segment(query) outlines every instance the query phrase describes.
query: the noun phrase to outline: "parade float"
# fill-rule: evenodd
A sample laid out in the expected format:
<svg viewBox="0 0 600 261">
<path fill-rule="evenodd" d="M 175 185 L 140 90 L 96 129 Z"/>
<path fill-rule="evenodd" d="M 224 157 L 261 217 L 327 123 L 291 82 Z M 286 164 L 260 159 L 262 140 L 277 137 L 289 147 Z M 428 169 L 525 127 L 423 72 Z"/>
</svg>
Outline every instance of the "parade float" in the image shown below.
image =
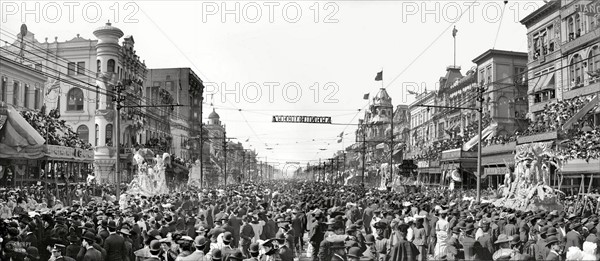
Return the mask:
<svg viewBox="0 0 600 261">
<path fill-rule="evenodd" d="M 501 197 L 493 203 L 497 206 L 501 206 L 526 211 L 544 210 L 548 211 L 557 210 L 563 210 L 563 206 L 560 203 L 559 197 L 562 192 L 550 186 L 551 170 L 561 168 L 562 162 L 555 152 L 552 148 L 553 142 L 541 142 L 521 144 L 516 147 L 515 158 L 515 166 L 514 171 L 507 170 L 505 176 L 504 183 L 499 189 Z"/>
<path fill-rule="evenodd" d="M 137 166 L 137 172 L 133 179 L 127 187 L 127 191 L 123 194 L 144 196 L 148 197 L 156 195 L 169 193 L 169 190 L 167 186 L 165 171 L 167 167 L 171 162 L 170 156 L 167 152 L 162 155 L 155 155 L 150 149 L 140 149 L 134 153 L 134 162 Z"/>
</svg>

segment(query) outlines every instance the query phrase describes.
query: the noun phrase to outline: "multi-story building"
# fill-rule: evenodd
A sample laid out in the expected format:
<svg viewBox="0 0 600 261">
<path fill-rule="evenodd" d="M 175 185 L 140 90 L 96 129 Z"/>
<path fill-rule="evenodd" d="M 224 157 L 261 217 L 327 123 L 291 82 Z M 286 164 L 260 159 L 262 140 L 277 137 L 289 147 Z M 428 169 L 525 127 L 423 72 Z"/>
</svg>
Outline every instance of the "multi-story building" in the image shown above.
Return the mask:
<svg viewBox="0 0 600 261">
<path fill-rule="evenodd" d="M 124 34 L 120 29 L 108 23 L 93 32 L 97 39 L 85 39 L 78 34 L 72 39 L 60 43 L 56 37 L 53 42 L 49 42 L 47 37 L 43 43 L 37 40 L 34 33 L 28 33 L 24 38 L 25 45 L 23 54 L 28 60 L 35 61 L 34 67 L 57 78 L 56 84 L 59 88 L 52 89 L 45 98 L 45 103 L 48 109 L 57 108 L 62 118 L 72 126 L 83 140 L 88 140 L 95 148 L 95 172 L 98 182 L 116 182 L 115 168 L 116 154 L 114 140 L 115 135 L 119 135 L 122 141 L 140 143 L 144 138 L 142 131 L 145 115 L 143 110 L 135 109 L 123 110 L 120 130 L 114 128 L 115 118 L 113 97 L 118 83 L 122 83 L 125 87 L 126 105 L 134 105 L 145 104 L 142 87 L 146 77 L 147 70 L 145 64 L 135 52 L 133 36 L 127 36 L 119 43 Z M 16 43 L 6 48 L 11 53 L 19 52 L 20 44 Z M 124 160 L 120 169 L 130 169 L 131 161 Z"/>
<path fill-rule="evenodd" d="M 378 92 L 372 99 L 368 109 L 365 111 L 364 118 L 359 123 L 359 128 L 357 129 L 356 136 L 358 140 L 358 146 L 360 147 L 364 137 L 366 147 L 365 150 L 365 182 L 376 184 L 380 183 L 378 179 L 389 175 L 389 167 L 385 167 L 389 164 L 389 148 L 391 140 L 390 132 L 385 130 L 390 129 L 393 110 L 392 100 L 385 88 L 381 88 Z"/>
<path fill-rule="evenodd" d="M 597 153 L 594 149 L 578 145 L 581 140 L 591 140 L 586 135 L 600 124 L 600 111 L 597 104 L 600 87 L 600 28 L 600 16 L 597 12 L 599 5 L 597 1 L 574 0 L 563 0 L 549 2 L 523 19 L 521 23 L 527 27 L 528 44 L 529 112 L 528 117 L 531 123 L 527 131 L 517 140 L 516 144 L 559 141 L 566 146 L 585 148 L 579 151 L 571 152 L 558 149 L 558 154 L 568 160 L 560 169 L 550 166 L 550 185 L 571 193 L 579 193 L 580 185 L 591 186 L 590 181 L 597 187 L 600 183 L 593 176 L 599 174 L 600 161 L 595 157 L 588 157 Z M 558 171 L 562 174 L 560 179 L 555 176 Z"/>
<path fill-rule="evenodd" d="M 146 91 L 146 96 L 151 98 L 162 92 L 168 92 L 173 99 L 173 104 L 183 105 L 173 108 L 172 115 L 169 120 L 169 132 L 172 136 L 172 140 L 170 152 L 184 160 L 189 160 L 198 159 L 200 150 L 198 143 L 194 142 L 192 138 L 199 135 L 202 124 L 202 95 L 204 87 L 202 81 L 192 69 L 188 68 L 156 68 L 148 70 L 148 77 Z"/>
<path fill-rule="evenodd" d="M 41 68 L 36 68 L 30 65 L 29 66 L 15 61 L 3 55 L 0 58 L 1 63 L 0 70 L 0 101 L 10 105 L 16 108 L 28 110 L 39 110 L 43 104 L 43 94 L 47 77 L 40 72 Z"/>
</svg>

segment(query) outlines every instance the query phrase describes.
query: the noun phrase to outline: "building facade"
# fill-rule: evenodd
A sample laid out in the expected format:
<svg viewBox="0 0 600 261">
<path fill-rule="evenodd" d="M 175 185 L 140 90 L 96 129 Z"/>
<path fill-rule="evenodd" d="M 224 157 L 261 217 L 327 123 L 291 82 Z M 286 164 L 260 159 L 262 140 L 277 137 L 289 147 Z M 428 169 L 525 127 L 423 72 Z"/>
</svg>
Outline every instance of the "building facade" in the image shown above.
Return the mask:
<svg viewBox="0 0 600 261">
<path fill-rule="evenodd" d="M 20 63 L 2 55 L 0 59 L 2 66 L 0 66 L 0 101 L 22 110 L 40 110 L 43 104 L 43 94 L 47 77 L 43 75 L 40 69 L 33 66 Z"/>
<path fill-rule="evenodd" d="M 202 95 L 204 88 L 202 80 L 197 75 L 194 71 L 189 68 L 153 68 L 148 71 L 148 78 L 145 90 L 146 96 L 151 98 L 156 96 L 160 96 L 159 93 L 168 93 L 173 99 L 174 104 L 182 105 L 183 106 L 173 107 L 172 115 L 169 119 L 169 132 L 172 137 L 170 152 L 184 160 L 193 160 L 199 158 L 199 143 L 193 138 L 199 136 L 202 124 Z M 171 108 L 162 108 L 163 112 L 165 110 Z M 158 103 L 161 99 L 156 99 Z"/>
<path fill-rule="evenodd" d="M 96 40 L 86 39 L 78 35 L 70 40 L 59 42 L 56 36 L 53 42 L 49 42 L 47 37 L 43 43 L 37 40 L 34 33 L 29 32 L 24 38 L 25 45 L 23 53 L 26 58 L 33 62 L 32 66 L 48 76 L 43 101 L 48 110 L 57 108 L 62 118 L 76 131 L 82 140 L 86 140 L 95 147 L 95 174 L 99 183 L 116 182 L 115 167 L 116 155 L 122 155 L 126 159 L 124 151 L 117 153 L 115 149 L 115 135 L 120 135 L 121 141 L 139 143 L 145 139 L 141 130 L 145 120 L 144 111 L 138 109 L 124 110 L 122 114 L 121 128 L 117 131 L 114 125 L 115 117 L 115 102 L 113 98 L 116 91 L 115 87 L 120 82 L 124 87 L 125 105 L 138 105 L 145 104 L 142 87 L 146 77 L 147 70 L 145 64 L 135 52 L 133 36 L 127 36 L 121 40 L 124 34 L 120 29 L 109 23 L 93 31 Z M 18 53 L 20 44 L 16 43 L 4 48 L 11 53 Z M 131 163 L 125 159 L 120 169 L 131 170 Z M 130 172 L 126 171 L 125 177 L 131 177 Z"/>
</svg>

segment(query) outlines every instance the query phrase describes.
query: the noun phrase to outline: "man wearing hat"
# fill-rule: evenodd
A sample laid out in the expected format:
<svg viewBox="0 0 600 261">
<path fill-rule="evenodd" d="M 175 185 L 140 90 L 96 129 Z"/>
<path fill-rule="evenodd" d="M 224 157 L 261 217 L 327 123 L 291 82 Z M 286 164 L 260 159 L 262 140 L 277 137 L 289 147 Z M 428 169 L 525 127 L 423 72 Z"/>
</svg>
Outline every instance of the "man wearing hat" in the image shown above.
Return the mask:
<svg viewBox="0 0 600 261">
<path fill-rule="evenodd" d="M 561 249 L 559 241 L 557 237 L 555 236 L 551 236 L 546 239 L 546 245 L 550 250 L 548 254 L 544 260 L 547 261 L 556 261 L 560 260 L 560 254 L 561 256 L 560 249 Z"/>
<path fill-rule="evenodd" d="M 250 245 L 252 242 L 252 238 L 254 238 L 254 230 L 250 224 L 251 219 L 249 216 L 246 216 L 242 217 L 242 225 L 240 229 L 240 245 L 242 249 L 243 254 L 248 257 L 250 255 L 248 250 Z"/>
<path fill-rule="evenodd" d="M 579 248 L 580 249 L 582 249 L 583 239 L 583 238 L 579 231 L 582 225 L 578 222 L 574 222 L 569 225 L 570 231 L 568 232 L 567 233 L 565 237 L 566 241 L 565 245 L 565 249 L 569 249 L 569 247 L 575 246 Z"/>
<path fill-rule="evenodd" d="M 390 256 L 389 260 L 392 261 L 417 260 L 426 260 L 426 253 L 424 252 L 422 256 L 416 245 L 411 242 L 406 240 L 406 235 L 408 231 L 408 225 L 404 224 L 398 224 L 396 231 L 398 240 L 394 246 L 390 250 Z M 381 252 L 378 260 L 388 260 L 386 259 L 381 259 Z"/>
<path fill-rule="evenodd" d="M 125 240 L 122 236 L 117 233 L 117 229 L 115 221 L 110 220 L 107 225 L 109 236 L 105 239 L 104 244 L 104 248 L 107 253 L 107 261 L 125 261 L 127 258 L 127 252 L 125 246 Z"/>
<path fill-rule="evenodd" d="M 194 252 L 184 257 L 179 257 L 177 258 L 181 261 L 204 261 L 205 257 L 204 251 L 206 243 L 207 242 L 204 236 L 200 235 L 201 236 L 197 236 L 194 240 L 193 245 Z"/>
<path fill-rule="evenodd" d="M 247 259 L 244 259 L 244 261 L 259 261 L 259 244 L 260 243 L 256 242 L 251 244 L 250 245 L 248 249 L 249 254 L 250 254 Z"/>
<path fill-rule="evenodd" d="M 331 261 L 346 261 L 346 252 L 345 243 L 343 240 L 337 239 L 331 243 L 330 248 L 332 252 L 332 254 Z"/>
<path fill-rule="evenodd" d="M 73 231 L 67 238 L 67 239 L 70 243 L 66 248 L 66 253 L 65 255 L 75 259 L 77 258 L 77 254 L 81 251 L 82 248 L 80 244 L 80 240 L 78 236 Z"/>
<path fill-rule="evenodd" d="M 161 248 L 161 244 L 159 240 L 152 240 L 150 243 L 149 248 L 149 252 L 150 256 L 142 260 L 144 261 L 161 261 L 160 254 Z"/>
<path fill-rule="evenodd" d="M 85 232 L 85 233 L 82 238 L 82 246 L 85 250 L 85 253 L 82 259 L 82 261 L 104 261 L 102 257 L 102 253 L 98 250 L 94 248 L 94 244 L 96 240 L 96 239 L 95 235 L 90 232 Z"/>
<path fill-rule="evenodd" d="M 294 252 L 294 251 L 286 242 L 289 238 L 285 234 L 280 231 L 280 232 L 277 233 L 275 242 L 279 245 L 278 250 L 279 257 L 280 257 L 282 261 L 293 261 L 294 257 L 295 257 Z"/>
<path fill-rule="evenodd" d="M 318 256 L 320 243 L 323 241 L 325 233 L 327 229 L 327 225 L 323 222 L 325 218 L 321 210 L 317 209 L 313 214 L 315 221 L 315 225 L 311 229 L 308 235 L 309 242 L 312 246 L 312 257 L 313 261 L 320 261 Z"/>
<path fill-rule="evenodd" d="M 510 248 L 510 243 L 513 239 L 513 237 L 508 236 L 504 234 L 500 234 L 495 242 L 495 245 L 497 245 L 498 250 L 493 254 L 492 258 L 494 261 L 499 260 L 510 260 L 515 252 L 514 250 Z"/>
<path fill-rule="evenodd" d="M 67 256 L 63 256 L 63 252 L 67 249 L 66 248 L 64 245 L 60 244 L 55 244 L 51 251 L 52 257 L 50 258 L 54 261 L 75 261 L 75 259 Z"/>
<path fill-rule="evenodd" d="M 473 223 L 469 223 L 463 230 L 464 236 L 461 241 L 463 247 L 465 260 L 476 260 L 481 259 L 481 256 L 485 255 L 485 251 L 479 241 L 475 240 L 474 235 L 475 227 Z"/>
</svg>

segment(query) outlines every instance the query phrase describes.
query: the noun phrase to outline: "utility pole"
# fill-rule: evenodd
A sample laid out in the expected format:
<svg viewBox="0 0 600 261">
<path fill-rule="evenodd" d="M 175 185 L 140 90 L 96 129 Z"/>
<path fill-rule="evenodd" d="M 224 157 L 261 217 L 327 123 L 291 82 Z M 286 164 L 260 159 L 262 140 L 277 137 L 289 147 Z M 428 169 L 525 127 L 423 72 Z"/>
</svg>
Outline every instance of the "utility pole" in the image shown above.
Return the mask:
<svg viewBox="0 0 600 261">
<path fill-rule="evenodd" d="M 390 180 L 387 182 L 391 182 L 392 179 L 393 181 L 393 162 L 394 142 L 394 125 L 393 121 L 394 115 L 394 108 L 392 105 L 391 119 L 390 124 L 391 122 L 391 130 L 390 147 L 389 172 L 389 176 Z M 392 184 L 387 184 L 385 185 L 389 188 L 391 185 Z"/>
<path fill-rule="evenodd" d="M 204 167 L 203 152 L 204 139 L 203 134 L 203 128 L 204 124 L 202 123 L 201 122 L 200 133 L 200 174 L 200 187 L 203 188 L 203 177 L 204 179 L 203 172 Z M 202 97 L 201 100 L 202 102 Z"/>
<path fill-rule="evenodd" d="M 477 90 L 478 94 L 478 99 L 479 103 L 478 110 L 478 133 L 479 139 L 478 143 L 477 162 L 477 174 L 476 179 L 477 177 L 476 190 L 476 202 L 479 203 L 481 199 L 481 187 L 482 165 L 482 125 L 483 103 L 484 100 L 483 95 L 485 89 L 482 84 Z"/>
<path fill-rule="evenodd" d="M 115 173 L 117 186 L 116 191 L 116 197 L 117 201 L 120 200 L 121 188 L 121 184 L 120 161 L 120 112 L 122 107 L 121 103 L 126 98 L 121 95 L 125 88 L 120 82 L 115 86 L 117 94 L 114 99 L 116 112 L 115 117 L 115 130 L 116 134 L 114 139 L 115 143 L 114 144 L 116 151 Z"/>
<path fill-rule="evenodd" d="M 364 187 L 365 168 L 366 164 L 365 165 L 366 147 L 366 130 L 364 124 L 363 122 L 362 129 L 362 167 L 361 182 Z"/>
<path fill-rule="evenodd" d="M 224 184 L 226 187 L 227 183 L 227 144 L 226 131 L 224 131 L 223 134 L 223 146 L 224 162 L 224 166 L 223 170 L 224 174 Z"/>
</svg>

